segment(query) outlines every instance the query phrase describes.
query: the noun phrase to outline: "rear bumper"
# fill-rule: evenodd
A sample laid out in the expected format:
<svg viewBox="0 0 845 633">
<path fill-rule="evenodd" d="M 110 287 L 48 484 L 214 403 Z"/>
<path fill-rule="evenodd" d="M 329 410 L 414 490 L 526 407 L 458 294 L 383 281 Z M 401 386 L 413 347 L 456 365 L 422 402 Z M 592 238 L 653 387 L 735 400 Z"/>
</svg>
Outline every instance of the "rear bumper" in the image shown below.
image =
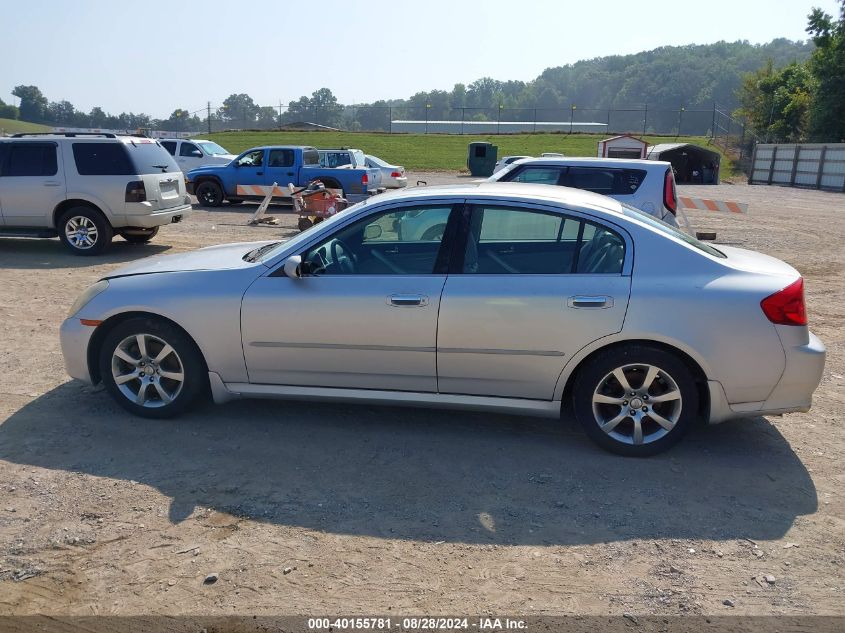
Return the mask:
<svg viewBox="0 0 845 633">
<path fill-rule="evenodd" d="M 801 339 L 801 330 L 792 326 L 778 326 L 778 330 L 784 347 L 786 363 L 784 371 L 779 381 L 766 400 L 762 402 L 728 403 L 722 385 L 716 381 L 708 381 L 710 408 L 708 420 L 711 424 L 735 418 L 769 415 L 808 411 L 812 404 L 812 395 L 822 379 L 826 355 L 826 350 L 822 342 L 813 334 L 809 332 L 806 342 L 789 343 L 790 338 Z"/>
<path fill-rule="evenodd" d="M 82 381 L 88 384 L 92 384 L 92 378 L 90 374 L 88 363 L 88 347 L 95 328 L 82 325 L 79 318 L 67 318 L 60 327 L 60 342 L 66 371 L 71 377 Z"/>
<path fill-rule="evenodd" d="M 180 221 L 192 213 L 192 205 L 186 204 L 147 214 L 129 215 L 126 216 L 126 222 L 127 226 L 143 228 L 151 228 L 168 224 Z"/>
</svg>

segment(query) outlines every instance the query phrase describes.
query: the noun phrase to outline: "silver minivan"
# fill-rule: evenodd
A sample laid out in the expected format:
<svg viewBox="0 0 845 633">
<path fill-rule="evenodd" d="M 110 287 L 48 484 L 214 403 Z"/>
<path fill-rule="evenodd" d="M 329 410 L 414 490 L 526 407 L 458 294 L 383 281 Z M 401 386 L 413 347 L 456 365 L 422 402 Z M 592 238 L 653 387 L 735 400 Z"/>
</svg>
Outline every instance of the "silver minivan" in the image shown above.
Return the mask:
<svg viewBox="0 0 845 633">
<path fill-rule="evenodd" d="M 157 233 L 160 226 L 181 221 L 192 209 L 182 173 L 168 152 L 155 140 L 143 137 L 119 136 L 114 134 L 46 133 L 20 135 L 0 140 L 0 236 L 19 237 L 58 237 L 74 254 L 91 255 L 102 253 L 109 245 L 115 233 L 134 243 L 149 242 Z"/>
</svg>

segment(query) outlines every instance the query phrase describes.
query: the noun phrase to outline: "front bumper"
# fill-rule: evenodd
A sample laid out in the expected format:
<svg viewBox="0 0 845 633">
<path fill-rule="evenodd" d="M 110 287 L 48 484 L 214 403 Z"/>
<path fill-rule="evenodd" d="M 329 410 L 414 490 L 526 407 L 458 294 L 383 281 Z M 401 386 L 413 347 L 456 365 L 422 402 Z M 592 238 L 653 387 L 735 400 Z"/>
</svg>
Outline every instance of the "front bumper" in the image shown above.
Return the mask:
<svg viewBox="0 0 845 633">
<path fill-rule="evenodd" d="M 151 228 L 181 221 L 192 213 L 192 205 L 186 204 L 147 214 L 134 214 L 126 216 L 126 223 L 128 227 L 147 228 Z"/>
<path fill-rule="evenodd" d="M 82 325 L 79 318 L 73 317 L 65 320 L 60 327 L 60 342 L 66 371 L 71 377 L 89 384 L 93 383 L 88 362 L 88 348 L 95 329 L 94 327 Z"/>
</svg>

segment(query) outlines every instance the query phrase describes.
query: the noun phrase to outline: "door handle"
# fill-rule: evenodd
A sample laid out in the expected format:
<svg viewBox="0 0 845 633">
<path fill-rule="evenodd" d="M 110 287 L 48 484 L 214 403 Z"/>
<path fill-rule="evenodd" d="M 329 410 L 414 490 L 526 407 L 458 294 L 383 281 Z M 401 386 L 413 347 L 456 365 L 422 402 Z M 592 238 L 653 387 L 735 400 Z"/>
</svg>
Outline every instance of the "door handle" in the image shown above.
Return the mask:
<svg viewBox="0 0 845 633">
<path fill-rule="evenodd" d="M 603 309 L 612 307 L 614 304 L 613 298 L 608 296 L 588 296 L 578 295 L 569 297 L 567 301 L 567 306 L 573 308 L 582 308 Z"/>
<path fill-rule="evenodd" d="M 388 304 L 397 307 L 415 307 L 428 305 L 428 297 L 417 294 L 393 294 L 388 299 Z"/>
<path fill-rule="evenodd" d="M 62 184 L 61 183 L 57 181 L 46 181 L 42 184 L 45 186 L 49 186 L 52 187 L 59 186 Z"/>
</svg>

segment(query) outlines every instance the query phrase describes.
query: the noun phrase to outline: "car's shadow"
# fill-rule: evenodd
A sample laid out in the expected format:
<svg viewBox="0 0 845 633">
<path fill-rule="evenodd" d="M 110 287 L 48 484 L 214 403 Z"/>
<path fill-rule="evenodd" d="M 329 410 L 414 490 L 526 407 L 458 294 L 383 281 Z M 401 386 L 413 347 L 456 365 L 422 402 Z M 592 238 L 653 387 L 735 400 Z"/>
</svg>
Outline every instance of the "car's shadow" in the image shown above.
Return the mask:
<svg viewBox="0 0 845 633">
<path fill-rule="evenodd" d="M 93 265 L 122 263 L 139 260 L 145 257 L 161 254 L 169 250 L 171 246 L 160 243 L 133 244 L 116 237 L 105 253 L 91 257 L 75 255 L 67 250 L 57 238 L 47 239 L 4 238 L 0 242 L 0 267 L 10 269 L 46 269 L 69 268 L 89 268 Z"/>
<path fill-rule="evenodd" d="M 170 520 L 180 522 L 201 506 L 276 524 L 299 526 L 335 533 L 422 540 L 502 544 L 578 544 L 648 538 L 773 539 L 785 535 L 797 516 L 815 512 L 818 498 L 811 478 L 782 435 L 764 417 L 697 429 L 670 453 L 648 459 L 619 458 L 594 448 L 568 418 L 561 422 L 487 414 L 269 401 L 240 401 L 221 406 L 205 405 L 178 420 L 152 421 L 128 416 L 104 393 L 70 381 L 26 405 L 0 425 L 0 460 L 144 483 L 172 498 Z"/>
</svg>

